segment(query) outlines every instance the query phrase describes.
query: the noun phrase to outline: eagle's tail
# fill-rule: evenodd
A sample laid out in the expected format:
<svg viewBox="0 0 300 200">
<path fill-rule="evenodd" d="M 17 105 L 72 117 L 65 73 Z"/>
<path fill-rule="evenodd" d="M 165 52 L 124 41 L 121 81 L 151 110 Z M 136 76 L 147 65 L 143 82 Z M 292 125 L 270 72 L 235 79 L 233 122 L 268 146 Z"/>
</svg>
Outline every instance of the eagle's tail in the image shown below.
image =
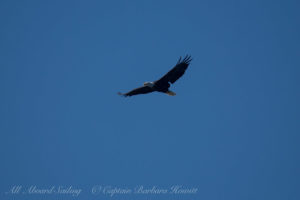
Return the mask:
<svg viewBox="0 0 300 200">
<path fill-rule="evenodd" d="M 177 94 L 174 92 L 169 90 L 165 93 L 168 94 L 170 96 L 175 96 Z"/>
</svg>

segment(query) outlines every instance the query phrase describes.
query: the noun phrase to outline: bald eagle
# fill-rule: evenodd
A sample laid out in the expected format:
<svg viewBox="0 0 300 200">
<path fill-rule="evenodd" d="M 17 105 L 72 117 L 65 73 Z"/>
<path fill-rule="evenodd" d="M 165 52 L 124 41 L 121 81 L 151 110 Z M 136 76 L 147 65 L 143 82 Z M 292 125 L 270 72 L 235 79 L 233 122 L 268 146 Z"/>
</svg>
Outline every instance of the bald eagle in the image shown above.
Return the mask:
<svg viewBox="0 0 300 200">
<path fill-rule="evenodd" d="M 119 92 L 118 94 L 123 96 L 126 97 L 135 95 L 142 94 L 150 93 L 155 91 L 164 93 L 170 96 L 174 96 L 177 94 L 176 93 L 169 90 L 170 84 L 174 84 L 185 72 L 189 65 L 192 60 L 191 56 L 186 55 L 182 61 L 181 57 L 180 57 L 176 65 L 166 74 L 158 80 L 153 82 L 145 82 L 143 86 L 132 90 L 124 94 Z"/>
</svg>

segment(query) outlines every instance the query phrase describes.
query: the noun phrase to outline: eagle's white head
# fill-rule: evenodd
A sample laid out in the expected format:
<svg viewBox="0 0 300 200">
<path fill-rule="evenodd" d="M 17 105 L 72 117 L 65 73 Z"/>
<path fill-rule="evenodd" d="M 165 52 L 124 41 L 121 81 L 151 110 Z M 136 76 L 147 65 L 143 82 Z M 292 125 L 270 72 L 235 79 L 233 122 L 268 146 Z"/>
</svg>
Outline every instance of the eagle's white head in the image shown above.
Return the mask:
<svg viewBox="0 0 300 200">
<path fill-rule="evenodd" d="M 152 82 L 144 82 L 144 86 L 147 86 L 152 88 L 154 85 L 154 83 Z"/>
</svg>

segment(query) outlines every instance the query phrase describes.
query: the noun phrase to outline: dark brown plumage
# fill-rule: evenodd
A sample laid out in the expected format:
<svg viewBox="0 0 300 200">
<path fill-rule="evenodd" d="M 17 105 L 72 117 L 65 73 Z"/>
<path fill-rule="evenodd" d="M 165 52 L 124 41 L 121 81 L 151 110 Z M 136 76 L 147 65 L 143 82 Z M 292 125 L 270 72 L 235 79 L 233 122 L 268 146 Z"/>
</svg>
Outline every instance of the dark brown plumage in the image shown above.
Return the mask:
<svg viewBox="0 0 300 200">
<path fill-rule="evenodd" d="M 135 95 L 142 94 L 150 93 L 156 91 L 165 93 L 171 96 L 177 95 L 175 93 L 169 90 L 170 84 L 174 84 L 185 72 L 189 65 L 192 60 L 191 56 L 187 55 L 182 61 L 180 57 L 177 63 L 171 70 L 158 80 L 153 82 L 145 82 L 143 86 L 132 90 L 124 94 L 123 94 L 119 92 L 118 94 L 126 97 Z"/>
</svg>

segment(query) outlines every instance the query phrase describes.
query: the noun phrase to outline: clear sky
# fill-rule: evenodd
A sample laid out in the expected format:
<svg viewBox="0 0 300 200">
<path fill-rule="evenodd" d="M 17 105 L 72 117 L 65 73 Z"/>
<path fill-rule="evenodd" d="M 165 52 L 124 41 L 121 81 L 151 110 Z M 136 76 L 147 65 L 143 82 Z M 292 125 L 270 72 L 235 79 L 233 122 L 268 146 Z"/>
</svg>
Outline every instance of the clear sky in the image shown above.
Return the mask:
<svg viewBox="0 0 300 200">
<path fill-rule="evenodd" d="M 300 44 L 299 1 L 283 0 L 222 1 L 216 0 L 192 1 L 46 1 L 11 1 L 1 0 L 0 5 L 0 113 L 1 199 L 151 199 L 254 200 L 296 200 L 300 199 L 300 135 L 300 94 L 299 90 Z M 143 82 L 156 80 L 173 67 L 179 57 L 191 53 L 193 60 L 185 75 L 171 87 L 178 94 L 174 98 L 158 92 L 124 99 L 117 95 L 118 91 L 125 92 L 140 86 Z M 169 188 L 175 185 L 198 189 L 196 194 L 174 195 L 116 195 L 111 198 L 104 194 L 93 195 L 91 191 L 95 185 L 123 188 L 133 188 L 139 185 L 149 188 Z M 14 195 L 9 193 L 11 186 L 48 188 L 52 186 L 70 186 L 84 190 L 77 198 L 67 195 Z"/>
</svg>

